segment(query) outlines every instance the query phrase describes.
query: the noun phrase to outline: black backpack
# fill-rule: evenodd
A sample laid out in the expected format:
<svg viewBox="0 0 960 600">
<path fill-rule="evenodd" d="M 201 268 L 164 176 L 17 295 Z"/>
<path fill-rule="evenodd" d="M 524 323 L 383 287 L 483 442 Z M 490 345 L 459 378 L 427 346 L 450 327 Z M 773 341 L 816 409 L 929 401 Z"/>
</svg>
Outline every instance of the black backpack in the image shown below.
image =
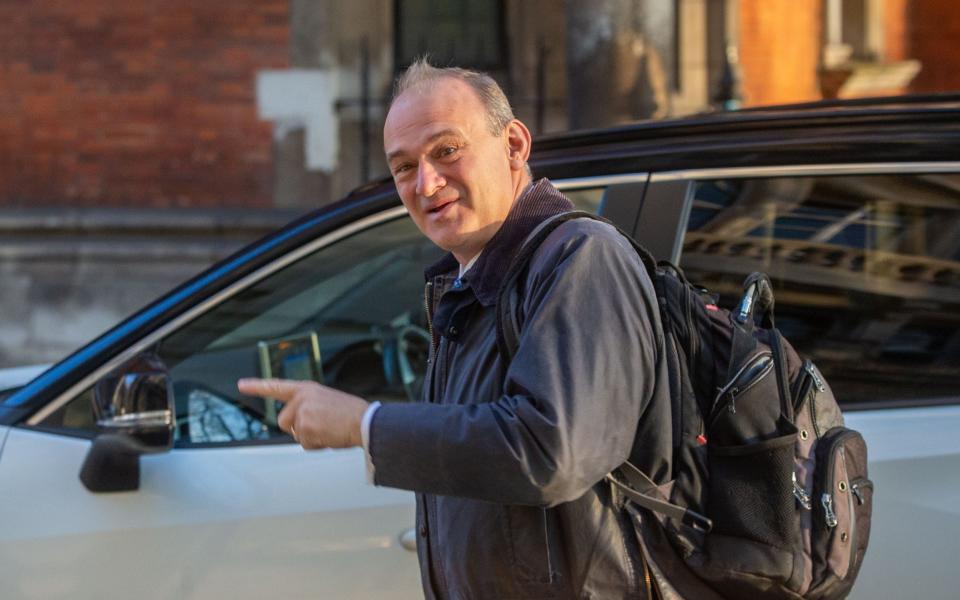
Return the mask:
<svg viewBox="0 0 960 600">
<path fill-rule="evenodd" d="M 772 288 L 765 274 L 755 273 L 746 278 L 744 296 L 734 313 L 718 307 L 715 297 L 688 282 L 678 267 L 657 262 L 646 250 L 621 231 L 634 246 L 654 283 L 659 305 L 669 370 L 673 429 L 672 486 L 659 486 L 628 462 L 606 477 L 625 505 L 639 520 L 658 530 L 639 536 L 644 555 L 664 597 L 719 595 L 728 598 L 775 599 L 838 599 L 848 595 L 862 563 L 869 538 L 873 485 L 867 476 L 867 446 L 859 433 L 844 426 L 842 414 L 829 386 L 810 360 L 802 360 L 774 326 Z M 536 249 L 554 229 L 572 218 L 605 220 L 589 213 L 573 211 L 548 219 L 530 234 L 509 269 L 497 301 L 497 343 L 502 356 L 509 362 L 518 346 L 519 328 L 516 318 L 521 280 Z M 691 584 L 691 572 L 701 588 Z M 649 510 L 649 519 L 637 507 Z"/>
</svg>

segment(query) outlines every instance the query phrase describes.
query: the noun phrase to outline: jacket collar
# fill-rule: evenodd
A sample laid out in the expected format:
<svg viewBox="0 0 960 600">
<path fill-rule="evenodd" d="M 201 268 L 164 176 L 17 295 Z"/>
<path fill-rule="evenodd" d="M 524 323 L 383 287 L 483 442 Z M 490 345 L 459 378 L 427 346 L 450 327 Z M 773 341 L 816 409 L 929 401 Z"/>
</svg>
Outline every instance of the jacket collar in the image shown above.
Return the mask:
<svg viewBox="0 0 960 600">
<path fill-rule="evenodd" d="M 536 226 L 551 216 L 572 210 L 574 206 L 571 201 L 561 194 L 547 179 L 543 177 L 522 193 L 512 207 L 505 221 L 483 249 L 476 263 L 464 276 L 464 283 L 470 286 L 483 306 L 495 305 L 501 283 L 519 247 Z M 459 265 L 450 252 L 424 272 L 428 281 L 439 275 L 447 274 L 453 271 L 455 276 Z"/>
</svg>

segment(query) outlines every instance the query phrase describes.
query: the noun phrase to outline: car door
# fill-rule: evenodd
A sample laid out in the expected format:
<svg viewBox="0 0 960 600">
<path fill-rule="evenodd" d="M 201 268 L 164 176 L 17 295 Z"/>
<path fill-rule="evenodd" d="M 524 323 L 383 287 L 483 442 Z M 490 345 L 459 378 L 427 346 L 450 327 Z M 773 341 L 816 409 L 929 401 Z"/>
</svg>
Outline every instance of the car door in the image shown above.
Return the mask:
<svg viewBox="0 0 960 600">
<path fill-rule="evenodd" d="M 363 219 L 288 252 L 227 289 L 196 300 L 193 307 L 117 354 L 29 418 L 25 425 L 11 428 L 0 461 L 0 598 L 245 598 L 249 597 L 414 598 L 421 596 L 415 546 L 412 493 L 369 485 L 362 449 L 305 452 L 276 427 L 277 406 L 270 400 L 242 397 L 234 385 L 241 376 L 267 376 L 313 379 L 371 400 L 402 403 L 418 397 L 428 346 L 422 291 L 422 269 L 441 255 L 419 232 L 398 206 Z M 176 407 L 175 444 L 170 452 L 140 457 L 140 488 L 129 492 L 97 493 L 85 488 L 78 476 L 98 430 L 93 409 L 96 382 L 130 359 L 145 354 L 162 361 L 170 375 Z M 627 227 L 634 217 L 646 174 L 623 178 L 587 178 L 558 183 L 581 209 L 604 212 Z"/>
<path fill-rule="evenodd" d="M 274 402 L 240 396 L 235 387 L 237 377 L 266 375 L 310 378 L 384 402 L 406 402 L 414 395 L 426 356 L 421 269 L 440 255 L 438 250 L 423 238 L 399 207 L 374 216 L 277 259 L 236 287 L 204 301 L 125 352 L 158 356 L 169 370 L 176 400 L 176 444 L 171 452 L 141 457 L 139 490 L 99 494 L 86 489 L 77 477 L 97 430 L 92 410 L 93 381 L 74 394 L 65 394 L 8 434 L 0 460 L 0 598 L 251 598 L 255 597 L 420 598 L 419 574 L 410 530 L 414 521 L 412 493 L 368 485 L 362 449 L 305 452 L 277 428 Z"/>
<path fill-rule="evenodd" d="M 960 486 L 953 474 L 960 470 L 960 357 L 960 168 L 955 164 L 887 164 L 826 167 L 775 167 L 653 174 L 644 211 L 652 199 L 671 200 L 680 227 L 668 227 L 659 244 L 660 257 L 676 259 L 691 280 L 719 294 L 722 305 L 730 309 L 742 294 L 742 282 L 752 271 L 768 272 L 774 283 L 776 324 L 798 350 L 818 364 L 844 408 L 847 425 L 861 431 L 868 443 L 870 475 L 876 486 L 870 546 L 852 598 L 905 597 L 954 598 L 952 551 L 960 534 Z"/>
</svg>

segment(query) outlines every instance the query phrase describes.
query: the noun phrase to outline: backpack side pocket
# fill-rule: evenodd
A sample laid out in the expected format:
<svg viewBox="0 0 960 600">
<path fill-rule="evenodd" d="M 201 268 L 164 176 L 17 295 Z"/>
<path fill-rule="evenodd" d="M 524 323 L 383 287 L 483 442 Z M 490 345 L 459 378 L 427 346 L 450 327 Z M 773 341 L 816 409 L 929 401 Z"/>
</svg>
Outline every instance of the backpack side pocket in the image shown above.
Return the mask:
<svg viewBox="0 0 960 600">
<path fill-rule="evenodd" d="M 857 575 L 867 548 L 872 512 L 873 483 L 868 478 L 866 445 L 859 432 L 843 427 L 835 427 L 826 432 L 816 448 L 817 468 L 814 481 L 812 539 L 813 584 L 808 594 L 809 598 L 831 599 L 845 597 Z"/>
</svg>

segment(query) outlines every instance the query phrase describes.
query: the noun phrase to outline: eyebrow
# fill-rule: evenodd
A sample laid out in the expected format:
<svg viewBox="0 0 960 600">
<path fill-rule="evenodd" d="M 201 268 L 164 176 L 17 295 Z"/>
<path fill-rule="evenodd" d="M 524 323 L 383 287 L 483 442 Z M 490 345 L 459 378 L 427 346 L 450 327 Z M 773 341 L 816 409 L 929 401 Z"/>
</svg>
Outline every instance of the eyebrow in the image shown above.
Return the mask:
<svg viewBox="0 0 960 600">
<path fill-rule="evenodd" d="M 453 129 L 448 128 L 437 132 L 431 135 L 426 141 L 428 144 L 436 140 L 436 139 L 451 135 L 459 135 L 459 132 Z M 396 150 L 387 154 L 387 162 L 389 163 L 398 156 L 403 154 L 405 150 Z"/>
</svg>

